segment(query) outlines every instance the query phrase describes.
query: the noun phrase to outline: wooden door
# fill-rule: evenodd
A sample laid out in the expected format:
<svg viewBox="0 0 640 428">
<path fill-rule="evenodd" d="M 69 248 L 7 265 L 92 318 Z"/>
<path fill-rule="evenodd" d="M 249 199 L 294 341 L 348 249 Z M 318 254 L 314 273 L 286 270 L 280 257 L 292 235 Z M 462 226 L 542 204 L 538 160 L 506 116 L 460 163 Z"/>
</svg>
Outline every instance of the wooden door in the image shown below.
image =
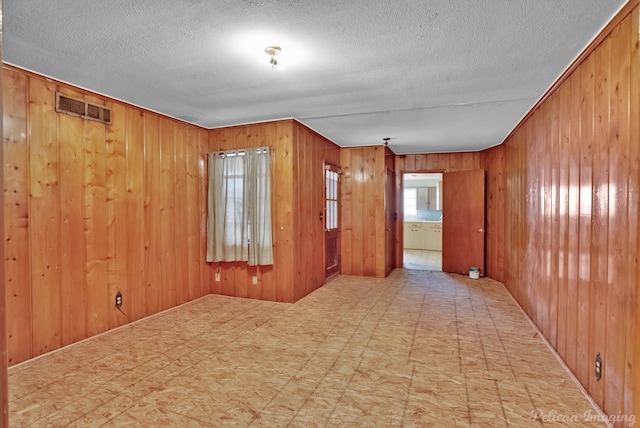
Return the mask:
<svg viewBox="0 0 640 428">
<path fill-rule="evenodd" d="M 484 170 L 470 170 L 466 171 L 443 173 L 443 180 L 442 267 L 443 272 L 467 274 L 470 267 L 479 267 L 481 275 L 484 275 L 485 257 L 485 174 Z"/>
<path fill-rule="evenodd" d="M 395 267 L 395 223 L 397 219 L 395 183 L 395 172 L 388 168 L 387 167 L 385 179 L 385 234 L 385 275 L 388 275 Z"/>
<path fill-rule="evenodd" d="M 339 197 L 339 180 L 340 172 L 338 168 L 332 165 L 325 165 L 325 211 L 324 215 L 325 225 L 325 242 L 324 249 L 325 271 L 325 280 L 340 273 L 340 231 L 339 227 L 340 223 L 339 208 L 340 204 Z"/>
</svg>

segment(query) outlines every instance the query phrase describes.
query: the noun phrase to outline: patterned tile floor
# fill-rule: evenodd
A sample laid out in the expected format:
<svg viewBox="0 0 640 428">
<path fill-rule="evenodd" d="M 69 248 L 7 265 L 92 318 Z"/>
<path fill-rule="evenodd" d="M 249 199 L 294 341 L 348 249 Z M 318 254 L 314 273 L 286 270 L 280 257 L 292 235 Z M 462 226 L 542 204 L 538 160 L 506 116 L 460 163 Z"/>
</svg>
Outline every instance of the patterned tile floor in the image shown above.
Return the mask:
<svg viewBox="0 0 640 428">
<path fill-rule="evenodd" d="M 605 426 L 582 418 L 598 414 L 537 335 L 501 284 L 485 278 L 476 281 L 437 272 L 396 270 L 386 279 L 340 276 L 294 305 L 212 295 L 9 369 L 10 423 L 12 427 L 187 426 L 258 426 L 327 427 L 364 426 L 452 427 Z"/>
<path fill-rule="evenodd" d="M 442 271 L 442 252 L 440 251 L 419 250 L 409 249 L 404 249 L 403 257 L 404 261 L 404 268 L 414 270 Z"/>
</svg>

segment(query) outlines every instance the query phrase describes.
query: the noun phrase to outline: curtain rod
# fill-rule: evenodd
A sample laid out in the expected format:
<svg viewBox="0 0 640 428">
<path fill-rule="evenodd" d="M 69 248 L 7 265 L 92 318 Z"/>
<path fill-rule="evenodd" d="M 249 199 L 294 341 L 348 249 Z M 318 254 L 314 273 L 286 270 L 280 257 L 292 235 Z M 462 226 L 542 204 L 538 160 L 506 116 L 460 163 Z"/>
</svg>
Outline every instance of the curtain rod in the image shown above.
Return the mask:
<svg viewBox="0 0 640 428">
<path fill-rule="evenodd" d="M 251 150 L 254 148 L 247 148 L 245 149 L 240 149 L 225 151 L 221 151 L 213 152 L 213 154 L 221 157 L 230 156 L 228 157 L 237 156 L 241 156 L 245 155 L 247 150 Z M 267 146 L 268 147 L 263 147 L 255 148 L 256 152 L 259 153 L 265 153 L 269 152 L 271 148 Z"/>
</svg>

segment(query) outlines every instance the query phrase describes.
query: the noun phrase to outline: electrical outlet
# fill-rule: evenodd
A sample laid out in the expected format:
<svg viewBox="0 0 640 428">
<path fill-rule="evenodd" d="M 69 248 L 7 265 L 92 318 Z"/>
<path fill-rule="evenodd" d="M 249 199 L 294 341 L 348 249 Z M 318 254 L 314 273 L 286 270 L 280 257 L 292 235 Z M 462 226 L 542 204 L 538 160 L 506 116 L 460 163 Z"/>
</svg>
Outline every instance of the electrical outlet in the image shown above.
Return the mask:
<svg viewBox="0 0 640 428">
<path fill-rule="evenodd" d="M 258 284 L 257 277 L 258 276 L 253 276 L 252 279 L 252 283 L 253 285 L 257 285 Z"/>
<path fill-rule="evenodd" d="M 595 372 L 596 380 L 599 381 L 601 380 L 602 372 L 602 358 L 600 354 L 601 353 L 597 353 L 595 360 Z"/>
<path fill-rule="evenodd" d="M 220 282 L 220 273 L 215 273 L 215 280 L 216 282 Z"/>
<path fill-rule="evenodd" d="M 118 292 L 115 297 L 115 305 L 117 309 L 120 309 L 122 306 L 123 301 L 123 297 L 121 292 Z"/>
</svg>

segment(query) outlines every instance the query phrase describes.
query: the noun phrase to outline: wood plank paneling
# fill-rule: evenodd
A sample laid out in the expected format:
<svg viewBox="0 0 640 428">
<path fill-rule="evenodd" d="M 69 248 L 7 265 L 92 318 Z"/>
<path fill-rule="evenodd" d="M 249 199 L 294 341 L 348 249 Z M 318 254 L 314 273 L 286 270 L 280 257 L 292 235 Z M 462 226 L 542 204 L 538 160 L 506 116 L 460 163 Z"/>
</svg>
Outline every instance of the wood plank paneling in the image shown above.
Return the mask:
<svg viewBox="0 0 640 428">
<path fill-rule="evenodd" d="M 552 347 L 557 349 L 558 337 L 558 318 L 559 272 L 560 224 L 559 179 L 560 173 L 558 169 L 558 162 L 560 154 L 559 145 L 560 128 L 559 123 L 559 94 L 555 93 L 549 100 L 551 107 L 551 139 L 547 142 L 551 155 L 550 159 L 547 158 L 545 163 L 550 170 L 551 200 L 551 208 L 549 226 L 551 235 L 550 238 L 550 268 L 551 274 L 549 286 L 548 299 L 549 327 L 548 339 Z M 518 210 L 519 214 L 523 211 Z M 520 150 L 524 151 L 524 147 Z M 520 165 L 524 164 L 520 161 Z"/>
<path fill-rule="evenodd" d="M 107 331 L 109 327 L 109 314 L 110 304 L 108 292 L 108 259 L 107 206 L 106 183 L 106 132 L 105 125 L 94 121 L 85 121 L 85 167 L 84 190 L 85 250 L 87 313 L 87 331 L 89 336 Z M 99 100 L 86 95 L 85 99 L 96 104 L 100 104 Z"/>
<path fill-rule="evenodd" d="M 3 360 L 0 366 L 0 426 L 9 426 L 8 416 L 9 412 L 8 379 L 7 366 L 8 362 L 7 343 L 7 338 L 9 331 L 7 327 L 7 295 L 5 295 L 9 288 L 6 284 L 7 279 L 5 267 L 3 264 L 0 268 L 0 332 L 3 332 L 0 338 L 0 354 Z M 7 229 L 5 221 L 5 205 L 0 206 L 0 224 L 2 224 L 6 233 Z M 3 119 L 3 124 L 0 124 L 0 131 L 4 128 L 7 119 L 4 115 L 4 101 L 0 105 L 0 115 Z M 0 68 L 0 99 L 7 97 L 2 88 L 4 79 L 2 71 Z M 0 175 L 0 185 L 5 191 L 5 204 L 7 203 L 6 198 L 7 187 L 5 187 L 5 174 Z M 8 260 L 5 255 L 4 247 L 0 247 L 0 260 L 4 260 L 6 265 Z M 5 165 L 4 148 L 0 153 L 0 164 Z M 18 91 L 18 96 L 26 99 L 26 93 Z M 2 43 L 0 34 L 0 61 L 2 58 Z M 3 138 L 3 146 L 7 146 L 7 139 Z M 12 132 L 16 130 L 11 123 Z M 0 15 L 2 11 L 2 6 L 0 3 Z M 19 140 L 13 139 L 14 144 Z M 6 239 L 4 246 L 8 245 Z"/>
<path fill-rule="evenodd" d="M 145 138 L 143 112 L 132 108 L 127 107 L 126 112 L 127 155 L 126 160 L 126 189 L 125 202 L 127 215 L 126 220 L 127 239 L 126 244 L 127 266 L 126 274 L 128 287 L 128 295 L 124 296 L 123 307 L 127 308 L 126 312 L 130 320 L 137 320 L 147 315 L 146 306 L 145 222 L 145 159 L 144 142 Z"/>
<path fill-rule="evenodd" d="M 275 144 L 274 148 L 275 156 L 275 181 L 274 185 L 275 203 L 274 211 L 275 215 L 275 228 L 273 232 L 275 243 L 275 253 L 273 257 L 277 257 L 275 270 L 276 300 L 280 301 L 289 302 L 293 301 L 294 241 L 293 208 L 293 175 L 292 130 L 290 124 L 279 122 L 275 126 Z"/>
<path fill-rule="evenodd" d="M 553 186 L 553 177 L 552 172 L 547 163 L 547 156 L 543 155 L 539 165 L 539 169 L 544 189 L 543 199 L 544 209 L 542 213 L 542 239 L 541 244 L 546 248 L 550 248 L 553 239 L 552 232 L 552 214 L 554 209 L 553 200 L 555 192 Z M 540 114 L 542 117 L 542 137 L 540 150 L 544 151 L 549 149 L 553 138 L 552 134 L 554 130 L 552 123 L 555 123 L 553 119 L 554 116 L 553 105 L 550 101 L 541 106 Z M 552 277 L 556 274 L 552 269 L 552 259 L 556 259 L 549 250 L 543 253 L 542 260 L 543 277 L 542 293 L 543 305 L 550 300 L 552 285 Z M 543 322 L 541 328 L 546 337 L 550 338 L 552 327 L 550 308 L 552 306 L 547 304 L 542 310 L 542 316 Z"/>
<path fill-rule="evenodd" d="M 638 139 L 640 135 L 640 73 L 638 7 L 636 2 L 633 10 L 626 8 L 614 19 L 615 23 L 581 59 L 536 109 L 530 113 L 501 146 L 482 152 L 483 164 L 491 178 L 503 169 L 506 186 L 503 207 L 489 205 L 488 218 L 497 217 L 495 210 L 505 210 L 505 227 L 497 233 L 504 236 L 507 251 L 503 271 L 506 286 L 538 326 L 597 404 L 609 415 L 614 416 L 614 426 L 630 426 L 629 418 L 640 411 L 638 360 L 637 315 L 640 304 L 638 293 L 638 274 L 640 182 Z M 603 358 L 602 380 L 597 381 L 594 371 L 594 363 L 597 353 Z M 504 162 L 502 166 L 493 162 L 496 151 L 503 151 Z M 491 235 L 488 249 L 495 245 L 496 235 Z"/>
<path fill-rule="evenodd" d="M 558 234 L 556 235 L 558 240 L 558 250 L 557 254 L 558 260 L 558 286 L 557 303 L 558 307 L 557 328 L 557 340 L 555 346 L 558 353 L 566 356 L 566 342 L 567 290 L 568 244 L 569 238 L 568 219 L 568 203 L 569 151 L 571 115 L 570 106 L 570 86 L 568 80 L 566 85 L 562 85 L 559 89 L 559 134 L 555 167 L 557 171 Z"/>
<path fill-rule="evenodd" d="M 127 163 L 127 107 L 119 103 L 107 102 L 107 105 L 111 110 L 113 124 L 107 128 L 107 192 L 108 218 L 108 236 L 109 240 L 108 251 L 109 288 L 108 295 L 112 300 L 108 306 L 110 315 L 110 328 L 114 328 L 129 322 L 128 311 L 130 304 L 130 299 L 128 287 L 128 255 L 127 240 L 129 231 L 127 227 Z M 122 310 L 118 310 L 115 306 L 115 296 L 119 291 L 124 296 Z"/>
<path fill-rule="evenodd" d="M 341 155 L 340 162 L 343 166 L 340 186 L 341 188 L 340 196 L 341 200 L 340 204 L 341 218 L 341 272 L 344 274 L 350 274 L 353 270 L 353 249 L 352 247 L 354 239 L 353 224 L 354 199 L 353 198 L 354 187 L 353 164 L 352 160 L 353 150 L 349 150 L 341 149 Z"/>
<path fill-rule="evenodd" d="M 146 281 L 145 298 L 147 315 L 156 313 L 162 310 L 162 292 L 161 239 L 162 235 L 161 224 L 161 199 L 162 189 L 161 182 L 160 129 L 160 121 L 157 115 L 146 112 L 143 115 L 144 130 L 145 176 L 145 263 Z"/>
<path fill-rule="evenodd" d="M 30 358 L 32 354 L 31 331 L 32 327 L 31 304 L 31 280 L 29 234 L 30 211 L 29 206 L 29 147 L 28 138 L 28 77 L 13 70 L 3 70 L 2 74 L 4 146 L 4 234 L 5 276 L 6 316 L 7 324 L 6 333 L 8 361 L 10 365 Z"/>
<path fill-rule="evenodd" d="M 200 130 L 190 127 L 187 131 L 187 138 L 186 142 L 187 148 L 186 166 L 187 176 L 187 216 L 184 220 L 187 224 L 187 256 L 186 261 L 189 280 L 182 292 L 187 295 L 187 300 L 192 300 L 200 296 L 203 291 L 201 284 L 209 285 L 207 279 L 202 273 L 202 267 L 205 266 L 206 242 L 206 170 L 205 155 L 203 154 L 204 146 L 209 144 L 207 139 L 203 143 Z"/>
<path fill-rule="evenodd" d="M 202 159 L 208 148 L 208 131 L 81 90 L 10 66 L 4 66 L 3 88 L 11 97 L 4 100 L 5 144 L 7 185 L 5 189 L 5 239 L 7 282 L 5 296 L 10 302 L 7 320 L 9 362 L 13 364 L 159 311 L 210 292 L 210 282 L 201 279 L 199 271 L 209 269 L 203 261 L 201 225 L 204 211 L 202 194 L 205 184 Z M 54 112 L 55 91 L 111 108 L 113 124 L 109 126 Z M 123 292 L 123 313 L 115 309 L 115 294 Z M 177 200 L 183 210 L 180 216 L 175 215 Z M 182 251 L 185 243 L 192 244 L 191 251 Z M 174 234 L 179 231 L 184 240 L 179 243 Z"/>
<path fill-rule="evenodd" d="M 343 227 L 341 233 L 341 273 L 349 275 L 358 275 L 375 276 L 375 212 L 372 200 L 376 190 L 375 185 L 373 179 L 375 168 L 375 153 L 376 147 L 358 147 L 356 148 L 342 148 L 341 153 L 341 164 L 345 166 L 341 180 L 341 201 L 342 223 Z"/>
<path fill-rule="evenodd" d="M 581 143 L 580 122 L 581 117 L 580 110 L 580 100 L 581 86 L 580 73 L 576 72 L 569 78 L 568 83 L 570 89 L 569 110 L 571 119 L 570 124 L 570 132 L 568 164 L 568 206 L 567 210 L 568 220 L 567 266 L 566 321 L 566 362 L 577 371 L 577 336 L 578 290 L 579 234 L 579 201 L 580 179 L 580 147 Z"/>
<path fill-rule="evenodd" d="M 29 151 L 30 237 L 32 318 L 32 352 L 33 356 L 42 354 L 60 347 L 62 343 L 60 267 L 59 174 L 59 145 L 57 129 L 57 115 L 54 108 L 56 87 L 53 83 L 42 80 L 31 79 L 29 83 L 29 118 L 30 124 Z M 40 126 L 33 126 L 34 122 Z"/>
<path fill-rule="evenodd" d="M 381 218 L 380 224 L 376 222 L 376 212 L 383 212 L 383 205 L 376 206 L 376 197 L 383 193 L 383 185 L 381 186 L 380 180 L 375 180 L 378 173 L 376 169 L 376 154 L 380 149 L 376 147 L 371 149 L 364 149 L 362 156 L 361 173 L 361 181 L 358 182 L 360 190 L 356 199 L 362 205 L 362 216 L 359 223 L 361 227 L 360 232 L 360 242 L 362 242 L 363 266 L 363 274 L 366 276 L 376 276 L 376 259 L 377 239 L 376 230 L 384 226 L 384 222 Z M 383 238 L 380 242 L 384 243 Z"/>
<path fill-rule="evenodd" d="M 292 146 L 296 148 L 294 162 L 298 166 L 293 168 L 297 173 L 294 188 L 294 197 L 293 204 L 297 231 L 295 245 L 296 268 L 294 284 L 294 300 L 298 300 L 324 284 L 324 263 L 319 255 L 323 254 L 324 242 L 324 171 L 323 167 L 326 160 L 326 154 L 328 141 L 300 123 L 292 122 L 293 134 Z M 319 217 L 323 212 L 323 220 Z"/>
<path fill-rule="evenodd" d="M 155 268 L 161 271 L 161 287 L 162 291 L 161 306 L 163 310 L 173 307 L 177 305 L 176 276 L 176 264 L 182 262 L 177 255 L 175 249 L 176 238 L 175 233 L 175 182 L 174 178 L 175 172 L 174 121 L 162 117 L 160 124 L 160 186 L 161 191 L 160 200 L 160 228 L 157 232 L 160 236 L 159 248 L 162 253 L 160 257 L 163 263 Z"/>
<path fill-rule="evenodd" d="M 607 315 L 606 356 L 604 363 L 607 374 L 604 409 L 609 414 L 620 414 L 624 407 L 624 397 L 626 321 L 627 314 L 626 307 L 628 296 L 626 283 L 628 279 L 628 241 L 629 232 L 637 232 L 629 229 L 628 213 L 629 139 L 629 76 L 630 56 L 629 41 L 631 36 L 630 25 L 630 17 L 626 17 L 611 33 L 610 75 L 609 86 L 610 90 L 609 107 L 610 122 L 609 127 L 609 197 L 608 201 L 609 213 L 607 299 Z"/>
<path fill-rule="evenodd" d="M 188 163 L 189 156 L 188 151 L 187 126 L 185 124 L 175 123 L 174 157 L 175 161 L 173 184 L 175 191 L 174 219 L 172 224 L 174 233 L 175 269 L 176 292 L 176 303 L 181 304 L 190 300 L 191 289 L 199 288 L 197 293 L 192 294 L 199 294 L 200 273 L 200 263 L 195 264 L 197 277 L 192 284 L 189 280 L 189 269 L 192 264 L 189 252 L 189 220 L 197 220 L 199 216 L 199 201 L 195 202 L 192 207 L 189 206 L 188 197 L 189 178 Z M 189 207 L 196 211 L 193 215 L 189 215 Z M 185 221 L 178 221 L 178 219 L 185 219 Z"/>
<path fill-rule="evenodd" d="M 85 190 L 83 186 L 83 181 L 78 179 L 84 175 L 85 155 L 84 145 L 85 135 L 84 126 L 78 126 L 77 118 L 61 114 L 58 118 L 60 145 L 60 217 L 61 237 L 60 250 L 61 272 L 62 312 L 62 344 L 66 345 L 83 339 L 87 337 L 86 311 L 87 307 L 86 301 L 85 266 L 77 261 L 85 259 L 85 231 L 83 214 Z M 68 88 L 61 88 L 61 92 L 73 98 L 82 99 L 82 94 Z"/>
<path fill-rule="evenodd" d="M 608 203 L 609 157 L 608 149 L 609 127 L 609 87 L 608 83 L 609 65 L 610 39 L 608 38 L 594 51 L 594 85 L 595 97 L 594 114 L 595 122 L 594 135 L 592 200 L 593 198 L 592 225 L 591 271 L 590 326 L 590 355 L 593 359 L 598 352 L 605 358 L 607 277 L 608 241 L 608 218 L 609 214 Z M 595 375 L 590 376 L 588 391 L 600 407 L 604 406 L 604 387 L 607 375 L 606 370 L 602 375 L 604 381 L 597 381 Z"/>
<path fill-rule="evenodd" d="M 213 277 L 212 275 L 206 275 L 207 271 L 206 256 L 206 218 L 207 206 L 206 208 L 207 198 L 206 196 L 208 187 L 206 178 L 207 164 L 207 159 L 209 140 L 209 132 L 204 129 L 198 129 L 198 140 L 199 152 L 198 161 L 200 177 L 196 184 L 200 189 L 199 195 L 200 195 L 199 201 L 200 217 L 201 221 L 199 229 L 200 237 L 200 254 L 198 260 L 199 265 L 201 268 L 200 285 L 199 289 L 200 293 L 198 296 L 202 296 L 211 293 Z M 194 288 L 195 292 L 198 288 L 197 282 Z"/>
<path fill-rule="evenodd" d="M 628 294 L 627 307 L 626 356 L 624 390 L 624 405 L 623 414 L 629 415 L 633 414 L 640 415 L 640 342 L 637 338 L 640 333 L 640 293 L 638 289 L 639 269 L 638 257 L 640 253 L 640 245 L 638 209 L 640 205 L 640 148 L 637 143 L 640 139 L 640 121 L 633 119 L 640 117 L 640 8 L 636 8 L 631 14 L 630 58 L 629 103 L 629 177 L 628 202 L 629 232 L 629 273 L 627 285 Z"/>
<path fill-rule="evenodd" d="M 7 333 L 7 349 L 14 351 L 8 353 L 9 365 L 32 357 L 31 346 L 31 289 L 30 285 L 31 270 L 29 259 L 29 164 L 27 76 L 12 70 L 3 70 L 3 83 L 2 87 L 4 119 L 4 225 L 5 284 Z"/>
<path fill-rule="evenodd" d="M 277 297 L 275 270 L 275 266 L 265 266 L 260 268 L 260 299 L 274 301 L 278 298 Z M 259 146 L 264 147 L 275 147 L 275 130 L 276 128 L 274 123 L 264 123 L 259 125 Z M 272 205 L 272 223 L 274 226 L 273 232 L 274 240 L 279 232 L 276 226 L 275 206 Z M 274 178 L 272 185 L 272 198 L 275 198 L 275 187 L 278 181 Z M 278 154 L 274 150 L 273 154 L 272 162 L 276 162 Z M 274 245 L 274 258 L 277 254 L 277 247 Z"/>
<path fill-rule="evenodd" d="M 577 344 L 577 365 L 576 374 L 582 385 L 588 385 L 591 371 L 591 355 L 589 347 L 589 313 L 591 289 L 591 255 L 592 236 L 591 215 L 593 211 L 592 196 L 593 173 L 594 115 L 594 85 L 593 56 L 589 56 L 580 67 L 581 85 L 580 126 L 581 144 L 579 144 L 580 159 L 579 172 L 580 177 L 579 194 L 579 240 L 578 249 L 579 259 L 578 274 L 579 278 L 578 283 Z"/>
<path fill-rule="evenodd" d="M 487 216 L 486 221 L 486 276 L 496 279 L 497 281 L 504 282 L 504 226 L 505 222 L 504 213 L 505 194 L 504 151 L 501 147 L 496 147 L 485 151 L 481 153 L 481 163 L 480 167 L 486 171 L 486 212 Z"/>
</svg>

